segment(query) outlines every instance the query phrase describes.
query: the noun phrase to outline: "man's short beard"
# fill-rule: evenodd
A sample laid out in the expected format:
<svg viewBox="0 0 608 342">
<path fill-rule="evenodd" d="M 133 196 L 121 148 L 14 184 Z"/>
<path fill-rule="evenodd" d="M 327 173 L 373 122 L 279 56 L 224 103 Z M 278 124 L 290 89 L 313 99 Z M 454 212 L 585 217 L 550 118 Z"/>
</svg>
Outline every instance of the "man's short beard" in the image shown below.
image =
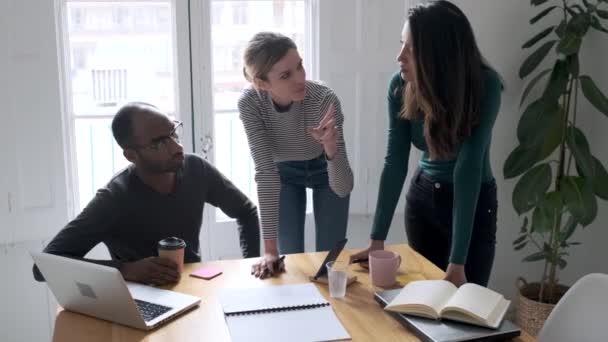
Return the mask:
<svg viewBox="0 0 608 342">
<path fill-rule="evenodd" d="M 143 170 L 148 173 L 159 174 L 172 172 L 176 172 L 183 169 L 185 162 L 183 161 L 178 162 L 172 159 L 163 164 L 151 162 L 147 161 L 145 158 L 141 158 L 142 164 L 141 166 Z"/>
</svg>

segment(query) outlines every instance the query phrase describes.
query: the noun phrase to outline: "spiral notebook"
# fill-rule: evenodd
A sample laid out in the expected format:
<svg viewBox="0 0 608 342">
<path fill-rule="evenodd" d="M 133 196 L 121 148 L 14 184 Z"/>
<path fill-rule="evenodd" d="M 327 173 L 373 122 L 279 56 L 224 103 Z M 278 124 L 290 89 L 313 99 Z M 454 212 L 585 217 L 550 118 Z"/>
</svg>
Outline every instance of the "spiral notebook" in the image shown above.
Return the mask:
<svg viewBox="0 0 608 342">
<path fill-rule="evenodd" d="M 259 341 L 269 342 L 276 341 L 330 341 L 349 340 L 350 336 L 341 324 L 330 305 L 312 283 L 275 286 L 258 288 L 238 289 L 225 289 L 221 291 L 219 297 L 231 338 L 233 342 L 248 341 L 254 342 Z"/>
</svg>

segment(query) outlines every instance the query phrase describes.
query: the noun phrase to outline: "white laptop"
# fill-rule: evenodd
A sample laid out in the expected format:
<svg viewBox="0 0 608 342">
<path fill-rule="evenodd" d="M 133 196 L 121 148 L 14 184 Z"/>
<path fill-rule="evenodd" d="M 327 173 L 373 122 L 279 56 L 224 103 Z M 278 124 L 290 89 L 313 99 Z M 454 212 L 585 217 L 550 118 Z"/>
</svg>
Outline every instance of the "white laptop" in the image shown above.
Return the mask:
<svg viewBox="0 0 608 342">
<path fill-rule="evenodd" d="M 154 328 L 199 304 L 201 299 L 197 297 L 176 292 L 130 282 L 125 282 L 119 270 L 110 267 L 45 253 L 32 253 L 33 258 L 58 302 L 65 309 L 140 329 L 149 330 Z"/>
</svg>

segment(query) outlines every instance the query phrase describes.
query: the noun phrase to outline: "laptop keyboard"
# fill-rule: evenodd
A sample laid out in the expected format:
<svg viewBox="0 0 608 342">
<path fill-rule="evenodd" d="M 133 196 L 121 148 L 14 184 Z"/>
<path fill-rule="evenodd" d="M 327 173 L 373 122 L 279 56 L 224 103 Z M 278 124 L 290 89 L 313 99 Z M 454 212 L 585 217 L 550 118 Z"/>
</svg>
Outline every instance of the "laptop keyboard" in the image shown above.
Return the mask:
<svg viewBox="0 0 608 342">
<path fill-rule="evenodd" d="M 140 300 L 134 299 L 135 302 L 139 310 L 143 317 L 146 322 L 150 321 L 171 310 L 172 308 Z"/>
</svg>

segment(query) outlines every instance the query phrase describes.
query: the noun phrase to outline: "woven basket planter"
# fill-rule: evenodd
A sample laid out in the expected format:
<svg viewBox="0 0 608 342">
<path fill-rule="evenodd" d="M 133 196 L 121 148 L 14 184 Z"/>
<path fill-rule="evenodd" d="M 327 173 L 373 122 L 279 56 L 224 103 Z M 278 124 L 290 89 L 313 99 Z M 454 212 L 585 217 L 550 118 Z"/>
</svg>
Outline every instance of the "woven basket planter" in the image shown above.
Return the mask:
<svg viewBox="0 0 608 342">
<path fill-rule="evenodd" d="M 518 306 L 515 319 L 518 326 L 533 336 L 537 336 L 547 318 L 555 306 L 555 304 L 543 303 L 539 302 L 538 298 L 540 287 L 540 283 L 527 283 L 521 276 L 517 281 L 516 285 L 519 291 L 518 298 Z M 557 303 L 561 297 L 565 294 L 569 287 L 559 284 L 551 301 L 553 303 Z"/>
</svg>

